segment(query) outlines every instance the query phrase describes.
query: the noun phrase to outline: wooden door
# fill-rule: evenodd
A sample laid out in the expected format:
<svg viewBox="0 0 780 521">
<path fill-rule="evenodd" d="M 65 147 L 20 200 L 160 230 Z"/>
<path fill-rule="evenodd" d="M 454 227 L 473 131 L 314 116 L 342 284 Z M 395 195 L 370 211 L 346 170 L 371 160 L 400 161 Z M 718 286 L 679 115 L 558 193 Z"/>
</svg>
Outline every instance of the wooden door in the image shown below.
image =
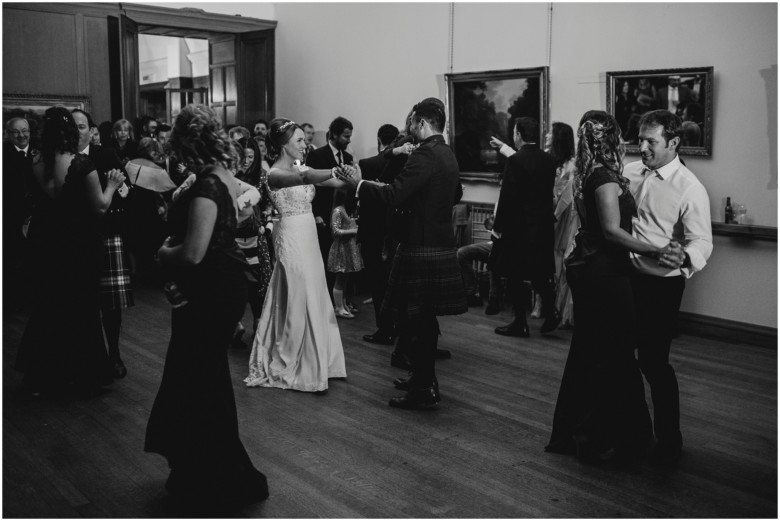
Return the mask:
<svg viewBox="0 0 780 521">
<path fill-rule="evenodd" d="M 274 54 L 274 29 L 240 33 L 237 38 L 238 102 L 238 116 L 240 123 L 251 129 L 256 119 L 264 119 L 269 122 L 274 116 L 275 107 L 274 90 L 274 73 L 275 69 Z"/>
<path fill-rule="evenodd" d="M 120 43 L 121 83 L 122 116 L 132 122 L 142 115 L 138 113 L 139 105 L 139 83 L 138 32 L 138 26 L 134 21 L 123 14 L 119 14 L 119 39 Z"/>
<path fill-rule="evenodd" d="M 236 71 L 236 35 L 220 35 L 209 38 L 210 88 L 210 105 L 216 111 L 222 122 L 223 126 L 229 124 L 245 124 L 237 120 L 238 94 Z"/>
</svg>

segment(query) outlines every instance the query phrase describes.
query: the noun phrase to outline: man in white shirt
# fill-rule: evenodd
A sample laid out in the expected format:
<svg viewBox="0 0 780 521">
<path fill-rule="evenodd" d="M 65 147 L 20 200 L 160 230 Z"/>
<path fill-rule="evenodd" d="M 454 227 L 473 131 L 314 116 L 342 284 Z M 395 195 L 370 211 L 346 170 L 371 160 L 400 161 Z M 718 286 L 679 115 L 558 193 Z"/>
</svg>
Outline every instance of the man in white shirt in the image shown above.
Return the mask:
<svg viewBox="0 0 780 521">
<path fill-rule="evenodd" d="M 708 195 L 704 187 L 687 167 L 682 164 L 677 154 L 682 130 L 682 119 L 667 110 L 656 110 L 644 114 L 640 121 L 639 142 L 642 159 L 626 165 L 623 174 L 630 182 L 630 187 L 637 204 L 637 215 L 633 220 L 633 234 L 637 239 L 661 247 L 673 240 L 679 243 L 676 253 L 678 258 L 675 268 L 663 267 L 652 259 L 635 254 L 631 255 L 635 270 L 631 279 L 636 303 L 638 351 L 640 366 L 650 386 L 654 409 L 654 428 L 657 441 L 655 456 L 660 463 L 675 463 L 680 456 L 682 441 L 680 429 L 679 392 L 675 373 L 668 360 L 672 339 L 676 334 L 677 317 L 686 280 L 705 266 L 712 251 L 711 220 Z"/>
</svg>

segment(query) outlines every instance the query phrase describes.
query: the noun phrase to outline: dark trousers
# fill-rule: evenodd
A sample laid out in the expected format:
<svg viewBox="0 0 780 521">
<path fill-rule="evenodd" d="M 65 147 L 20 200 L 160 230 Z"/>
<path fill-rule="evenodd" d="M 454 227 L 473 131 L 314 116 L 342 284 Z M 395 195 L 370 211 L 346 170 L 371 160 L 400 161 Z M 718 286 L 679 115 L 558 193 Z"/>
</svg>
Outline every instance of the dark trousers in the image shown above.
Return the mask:
<svg viewBox="0 0 780 521">
<path fill-rule="evenodd" d="M 322 257 L 328 291 L 332 298 L 332 291 L 335 281 L 335 274 L 327 270 L 328 257 L 333 240 L 329 223 L 327 224 L 317 225 L 317 232 L 320 251 Z"/>
<path fill-rule="evenodd" d="M 430 388 L 436 379 L 435 372 L 435 361 L 439 332 L 439 324 L 433 309 L 425 308 L 419 316 L 412 319 L 405 319 L 399 325 L 399 336 L 396 351 L 405 352 L 411 361 L 413 388 Z"/>
<path fill-rule="evenodd" d="M 387 288 L 390 269 L 393 259 L 382 260 L 382 253 L 384 242 L 383 235 L 379 235 L 361 239 L 361 251 L 373 303 L 377 328 L 380 334 L 393 336 L 394 330 L 392 313 L 382 313 L 381 308 Z"/>
<path fill-rule="evenodd" d="M 637 332 L 639 365 L 650 387 L 654 411 L 655 434 L 660 443 L 680 446 L 682 442 L 680 427 L 679 389 L 675 372 L 669 362 L 669 357 L 672 339 L 676 335 L 678 314 L 685 285 L 685 279 L 681 276 L 667 278 L 634 273 L 631 278 L 637 313 Z"/>
</svg>

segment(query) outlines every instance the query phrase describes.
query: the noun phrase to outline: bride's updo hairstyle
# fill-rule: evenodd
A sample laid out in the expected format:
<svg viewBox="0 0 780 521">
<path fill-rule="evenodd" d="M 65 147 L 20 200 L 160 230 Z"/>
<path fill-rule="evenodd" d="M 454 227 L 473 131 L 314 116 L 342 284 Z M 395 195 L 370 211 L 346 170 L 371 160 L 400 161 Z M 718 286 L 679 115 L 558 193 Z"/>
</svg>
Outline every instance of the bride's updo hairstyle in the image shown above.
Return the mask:
<svg viewBox="0 0 780 521">
<path fill-rule="evenodd" d="M 302 128 L 293 121 L 285 118 L 277 118 L 271 121 L 267 136 L 268 154 L 270 160 L 275 161 L 279 158 L 282 147 L 287 144 L 292 137 L 296 130 Z"/>
<path fill-rule="evenodd" d="M 176 159 L 198 174 L 204 166 L 218 164 L 222 165 L 226 168 L 232 164 L 236 164 L 238 160 L 237 152 L 227 134 L 222 128 L 221 123 L 214 110 L 207 106 L 203 105 L 190 104 L 183 108 L 176 119 L 169 139 L 168 146 Z"/>
</svg>

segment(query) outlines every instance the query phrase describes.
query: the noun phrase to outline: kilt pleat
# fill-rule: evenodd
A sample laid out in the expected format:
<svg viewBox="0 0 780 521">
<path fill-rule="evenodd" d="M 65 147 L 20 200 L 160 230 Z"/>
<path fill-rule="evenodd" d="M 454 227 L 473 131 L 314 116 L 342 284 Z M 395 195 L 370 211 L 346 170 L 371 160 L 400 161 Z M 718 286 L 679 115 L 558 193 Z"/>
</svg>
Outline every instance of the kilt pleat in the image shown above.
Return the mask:
<svg viewBox="0 0 780 521">
<path fill-rule="evenodd" d="M 468 310 L 465 289 L 459 264 L 457 258 L 457 250 L 453 247 L 436 247 L 406 246 L 400 245 L 393 261 L 386 294 L 383 303 L 383 310 L 392 312 L 397 319 L 412 319 L 419 316 L 424 308 L 432 309 L 437 316 L 462 314 Z"/>
<path fill-rule="evenodd" d="M 101 306 L 111 309 L 119 309 L 129 307 L 134 305 L 130 274 L 125 255 L 124 242 L 119 234 L 104 237 L 104 259 L 100 282 Z"/>
</svg>

